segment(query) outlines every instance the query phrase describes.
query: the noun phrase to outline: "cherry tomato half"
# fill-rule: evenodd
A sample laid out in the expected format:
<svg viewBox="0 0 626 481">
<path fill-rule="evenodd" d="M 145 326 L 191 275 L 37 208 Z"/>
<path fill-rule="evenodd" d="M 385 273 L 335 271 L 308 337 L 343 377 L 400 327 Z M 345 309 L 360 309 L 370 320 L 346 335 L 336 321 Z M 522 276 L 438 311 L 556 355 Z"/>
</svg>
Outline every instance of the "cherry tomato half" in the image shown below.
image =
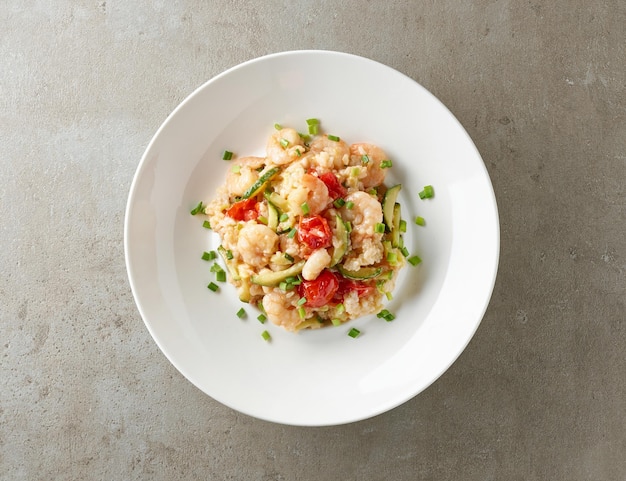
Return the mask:
<svg viewBox="0 0 626 481">
<path fill-rule="evenodd" d="M 322 248 L 330 247 L 332 244 L 332 235 L 331 230 L 326 219 L 318 215 L 302 217 L 300 219 L 298 231 L 298 241 L 308 247 L 311 251 Z"/>
<path fill-rule="evenodd" d="M 329 194 L 333 201 L 337 199 L 346 195 L 347 191 L 345 187 L 341 184 L 335 175 L 331 172 L 326 172 L 319 175 L 320 180 L 322 180 L 326 186 L 328 190 Z"/>
<path fill-rule="evenodd" d="M 299 296 L 307 299 L 306 306 L 314 308 L 322 307 L 331 302 L 339 287 L 339 282 L 336 276 L 332 272 L 325 268 L 316 279 L 309 281 L 303 281 L 298 287 Z"/>
<path fill-rule="evenodd" d="M 236 202 L 226 211 L 226 215 L 231 218 L 238 221 L 246 221 L 256 219 L 258 216 L 258 212 L 256 206 L 256 202 L 253 198 Z"/>
<path fill-rule="evenodd" d="M 338 276 L 339 286 L 334 297 L 334 301 L 338 302 L 342 302 L 345 295 L 351 292 L 356 292 L 359 297 L 365 297 L 371 294 L 376 288 L 375 286 L 370 283 L 363 281 L 359 281 L 348 279 L 342 276 Z"/>
</svg>

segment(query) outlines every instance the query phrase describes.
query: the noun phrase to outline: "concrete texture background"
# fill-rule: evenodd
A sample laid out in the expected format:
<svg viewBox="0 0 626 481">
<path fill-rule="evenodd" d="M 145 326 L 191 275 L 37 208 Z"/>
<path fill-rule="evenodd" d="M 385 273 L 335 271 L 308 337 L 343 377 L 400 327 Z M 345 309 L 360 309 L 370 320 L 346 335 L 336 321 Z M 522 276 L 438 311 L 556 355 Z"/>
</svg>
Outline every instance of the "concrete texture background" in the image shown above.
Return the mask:
<svg viewBox="0 0 626 481">
<path fill-rule="evenodd" d="M 344 1 L 60 0 L 3 0 L 0 6 L 0 424 L 0 480 L 62 479 L 361 480 L 626 480 L 626 189 L 626 5 L 623 1 L 543 0 Z M 490 307 L 474 339 L 453 367 L 427 391 L 385 415 L 346 426 L 308 429 L 269 424 L 231 411 L 197 390 L 170 365 L 150 337 L 134 305 L 126 275 L 122 242 L 125 202 L 139 158 L 156 129 L 180 101 L 209 78 L 238 63 L 268 53 L 305 47 L 346 51 L 381 61 L 412 77 L 438 96 L 463 123 L 481 152 L 493 182 L 500 209 L 502 244 L 499 275 Z"/>
</svg>

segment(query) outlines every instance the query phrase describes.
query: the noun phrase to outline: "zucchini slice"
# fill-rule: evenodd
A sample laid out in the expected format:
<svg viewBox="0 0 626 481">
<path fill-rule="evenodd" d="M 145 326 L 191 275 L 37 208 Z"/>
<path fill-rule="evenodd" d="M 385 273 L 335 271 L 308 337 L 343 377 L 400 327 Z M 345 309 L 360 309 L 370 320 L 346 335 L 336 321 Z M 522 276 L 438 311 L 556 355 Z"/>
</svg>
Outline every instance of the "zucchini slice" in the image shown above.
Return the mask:
<svg viewBox="0 0 626 481">
<path fill-rule="evenodd" d="M 227 268 L 232 280 L 236 281 L 241 280 L 241 276 L 239 274 L 237 266 L 233 259 L 229 259 L 229 256 L 227 255 L 227 251 L 221 244 L 217 249 L 223 260 Z"/>
<path fill-rule="evenodd" d="M 266 183 L 279 173 L 280 170 L 279 167 L 273 167 L 262 174 L 256 182 L 246 190 L 242 196 L 243 200 L 253 197 L 260 193 L 265 187 Z"/>
<path fill-rule="evenodd" d="M 336 215 L 336 223 L 335 234 L 340 241 L 339 245 L 335 246 L 332 253 L 330 266 L 332 267 L 338 264 L 343 258 L 347 252 L 349 247 L 349 242 L 350 238 L 348 230 L 342 218 L 338 215 Z"/>
<path fill-rule="evenodd" d="M 268 272 L 263 274 L 253 275 L 250 279 L 252 283 L 269 287 L 277 286 L 280 282 L 284 281 L 289 277 L 295 276 L 301 273 L 306 261 L 302 260 L 286 269 L 281 271 Z"/>
<path fill-rule="evenodd" d="M 391 232 L 393 228 L 393 215 L 394 207 L 396 203 L 398 195 L 401 189 L 401 184 L 397 184 L 389 188 L 385 193 L 382 202 L 383 218 L 385 223 Z"/>
<path fill-rule="evenodd" d="M 275 231 L 278 227 L 279 221 L 279 216 L 277 208 L 270 202 L 268 200 L 268 227 Z"/>
<path fill-rule="evenodd" d="M 380 267 L 363 267 L 357 271 L 351 271 L 344 268 L 340 263 L 337 267 L 338 271 L 345 277 L 349 279 L 356 280 L 365 280 L 374 278 L 378 276 L 382 273 L 383 269 Z"/>
<path fill-rule="evenodd" d="M 400 231 L 401 207 L 399 203 L 395 203 L 393 211 L 392 225 L 391 232 L 391 245 L 395 248 L 400 247 L 401 240 L 400 236 L 401 232 Z"/>
</svg>

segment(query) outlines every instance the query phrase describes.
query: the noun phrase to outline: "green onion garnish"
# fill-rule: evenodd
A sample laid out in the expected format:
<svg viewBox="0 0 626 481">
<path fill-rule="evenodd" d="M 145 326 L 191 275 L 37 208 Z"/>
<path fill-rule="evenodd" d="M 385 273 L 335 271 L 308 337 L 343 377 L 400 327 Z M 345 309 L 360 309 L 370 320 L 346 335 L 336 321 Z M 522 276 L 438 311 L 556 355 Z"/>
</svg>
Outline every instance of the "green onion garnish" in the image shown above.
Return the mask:
<svg viewBox="0 0 626 481">
<path fill-rule="evenodd" d="M 278 130 L 282 130 L 283 128 L 283 126 L 281 124 L 277 123 L 275 123 L 274 126 L 275 129 Z"/>
<path fill-rule="evenodd" d="M 434 189 L 431 184 L 424 187 L 424 188 L 419 194 L 420 199 L 426 199 L 434 197 Z"/>
<path fill-rule="evenodd" d="M 223 270 L 219 264 L 215 263 L 211 266 L 210 272 L 215 273 L 220 272 L 224 271 Z"/>
<path fill-rule="evenodd" d="M 388 301 L 391 301 L 393 298 L 393 296 L 391 292 L 385 292 L 385 295 Z"/>
<path fill-rule="evenodd" d="M 260 323 L 263 324 L 266 322 L 267 318 L 264 314 L 260 314 L 257 318 Z"/>
<path fill-rule="evenodd" d="M 375 187 L 369 190 L 368 191 L 369 194 L 375 197 L 377 197 L 378 193 L 377 187 L 376 189 Z"/>
<path fill-rule="evenodd" d="M 284 253 L 284 255 L 285 259 L 289 261 L 290 262 L 294 262 L 294 258 L 289 254 L 288 253 Z"/>
<path fill-rule="evenodd" d="M 208 261 L 216 259 L 217 256 L 215 252 L 213 251 L 209 251 L 211 252 L 204 252 L 202 255 L 202 259 L 206 261 Z"/>
<path fill-rule="evenodd" d="M 227 250 L 225 255 L 227 260 L 232 260 L 234 256 L 233 255 L 232 251 L 231 250 Z"/>
<path fill-rule="evenodd" d="M 280 144 L 283 148 L 287 148 L 289 145 L 290 144 L 288 140 L 283 138 L 281 138 L 279 142 Z"/>
<path fill-rule="evenodd" d="M 392 166 L 392 161 L 387 159 L 388 160 L 385 160 L 381 161 L 380 166 L 380 168 L 391 168 Z"/>
<path fill-rule="evenodd" d="M 306 313 L 305 308 L 301 306 L 301 307 L 298 308 L 298 312 L 299 316 L 301 319 L 305 319 Z"/>
<path fill-rule="evenodd" d="M 346 201 L 345 207 L 348 209 L 353 209 L 354 205 L 354 202 L 352 201 L 348 201 L 347 203 Z"/>
<path fill-rule="evenodd" d="M 288 238 L 294 238 L 297 232 L 297 230 L 295 227 L 291 229 L 288 234 L 287 233 Z"/>
<path fill-rule="evenodd" d="M 355 328 L 351 328 L 349 332 L 348 331 L 348 336 L 355 338 L 359 336 L 361 332 L 357 329 Z"/>
<path fill-rule="evenodd" d="M 412 265 L 415 266 L 423 261 L 418 257 L 420 256 L 415 255 L 411 257 L 406 260 Z"/>
<path fill-rule="evenodd" d="M 279 218 L 279 222 L 284 222 L 288 220 L 289 219 L 289 215 L 285 213 L 282 213 Z"/>
<path fill-rule="evenodd" d="M 195 215 L 199 213 L 204 211 L 204 206 L 202 201 L 201 201 L 190 211 L 191 215 Z"/>
<path fill-rule="evenodd" d="M 210 282 L 207 287 L 212 291 L 215 292 L 219 289 L 219 286 L 216 284 L 212 282 Z"/>
<path fill-rule="evenodd" d="M 386 309 L 384 309 L 378 313 L 377 316 L 379 318 L 383 318 L 390 313 L 389 312 L 387 309 Z"/>
<path fill-rule="evenodd" d="M 240 173 L 241 167 L 240 165 L 233 165 L 231 168 L 231 170 L 232 172 L 237 174 Z"/>
<path fill-rule="evenodd" d="M 354 177 L 358 177 L 360 173 L 360 168 L 358 167 L 353 167 L 351 170 L 351 176 Z"/>
<path fill-rule="evenodd" d="M 388 252 L 387 255 L 387 261 L 392 265 L 396 265 L 398 261 L 396 252 Z"/>
<path fill-rule="evenodd" d="M 342 198 L 337 198 L 333 203 L 336 208 L 340 208 L 344 206 L 346 203 L 344 199 Z"/>
<path fill-rule="evenodd" d="M 338 326 L 342 324 L 341 320 L 337 318 L 333 318 L 331 321 L 331 322 L 334 326 Z"/>
<path fill-rule="evenodd" d="M 288 289 L 288 285 L 285 281 L 281 281 L 279 284 L 279 288 L 283 291 L 287 291 Z"/>
<path fill-rule="evenodd" d="M 383 223 L 376 223 L 375 226 L 375 233 L 379 233 L 381 234 L 385 232 L 385 224 Z"/>
<path fill-rule="evenodd" d="M 408 250 L 404 245 L 400 250 L 404 257 L 407 258 L 411 255 L 410 254 Z"/>
<path fill-rule="evenodd" d="M 299 158 L 302 155 L 300 150 L 298 147 L 296 150 L 296 154 Z"/>
<path fill-rule="evenodd" d="M 246 316 L 246 312 L 244 308 L 240 308 L 238 312 L 236 313 L 237 317 L 241 319 L 245 317 Z"/>
<path fill-rule="evenodd" d="M 425 226 L 425 220 L 423 217 L 419 216 L 418 215 L 415 219 L 415 224 L 419 225 L 420 226 Z"/>
<path fill-rule="evenodd" d="M 306 119 L 306 122 L 308 126 L 315 125 L 319 125 L 319 119 L 315 118 L 309 118 L 311 119 Z"/>
<path fill-rule="evenodd" d="M 264 331 L 263 331 L 261 335 L 262 337 L 265 341 L 269 341 L 271 338 L 271 337 L 268 331 L 266 330 Z"/>
<path fill-rule="evenodd" d="M 361 158 L 361 162 L 364 164 L 368 164 L 370 160 L 368 155 L 362 155 Z"/>
<path fill-rule="evenodd" d="M 338 314 L 342 314 L 345 310 L 345 306 L 341 303 L 336 305 L 336 310 Z"/>
<path fill-rule="evenodd" d="M 225 282 L 226 280 L 226 272 L 222 270 L 223 271 L 216 272 L 216 280 L 219 282 Z"/>
<path fill-rule="evenodd" d="M 330 135 L 327 136 L 329 140 L 338 142 L 339 140 L 340 142 L 340 137 L 333 135 L 328 134 Z"/>
<path fill-rule="evenodd" d="M 399 228 L 400 232 L 406 233 L 407 229 L 407 223 L 405 220 L 401 219 L 399 224 Z"/>
<path fill-rule="evenodd" d="M 207 229 L 211 229 L 211 225 L 209 221 L 207 220 L 206 219 L 203 223 L 203 227 Z"/>
<path fill-rule="evenodd" d="M 231 160 L 233 156 L 233 153 L 229 151 L 225 150 L 223 153 L 223 160 Z"/>
<path fill-rule="evenodd" d="M 304 215 L 307 215 L 310 211 L 310 209 L 307 203 L 308 202 L 305 202 L 300 206 L 302 211 Z"/>
<path fill-rule="evenodd" d="M 304 306 L 302 305 L 306 304 L 307 300 L 305 297 L 301 297 L 297 302 L 297 306 Z"/>
</svg>

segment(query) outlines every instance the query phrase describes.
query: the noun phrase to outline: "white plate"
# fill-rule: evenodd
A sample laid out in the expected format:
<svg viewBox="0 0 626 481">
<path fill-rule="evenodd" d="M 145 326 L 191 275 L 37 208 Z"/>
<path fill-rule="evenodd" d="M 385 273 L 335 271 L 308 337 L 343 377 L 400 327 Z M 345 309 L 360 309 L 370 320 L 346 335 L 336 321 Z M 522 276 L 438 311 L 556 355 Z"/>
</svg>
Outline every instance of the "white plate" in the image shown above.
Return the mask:
<svg viewBox="0 0 626 481">
<path fill-rule="evenodd" d="M 163 353 L 186 378 L 211 397 L 232 408 L 255 417 L 284 424 L 316 426 L 347 423 L 380 414 L 414 397 L 438 378 L 462 352 L 476 330 L 487 307 L 495 281 L 499 251 L 499 223 L 493 189 L 479 153 L 458 121 L 433 95 L 411 79 L 386 66 L 361 57 L 329 51 L 295 51 L 270 55 L 241 64 L 208 81 L 179 105 L 155 134 L 140 162 L 128 200 L 125 225 L 125 246 L 127 269 L 133 293 L 144 322 Z M 338 135 L 348 142 L 366 141 L 382 146 L 394 163 L 388 179 L 404 184 L 400 199 L 409 227 L 405 245 L 424 260 L 418 267 L 406 266 L 389 308 L 398 318 L 390 324 L 374 316 L 357 319 L 347 325 L 294 334 L 256 320 L 258 312 L 249 305 L 247 319 L 241 320 L 235 315 L 241 306 L 234 288 L 223 283 L 218 294 L 206 289 L 213 276 L 200 254 L 217 247 L 219 241 L 188 212 L 201 200 L 208 202 L 223 179 L 229 164 L 220 158 L 225 149 L 244 155 L 261 154 L 275 122 L 304 131 L 307 117 L 319 117 L 324 131 Z M 428 183 L 435 187 L 435 198 L 421 201 L 417 193 Z M 416 215 L 424 216 L 428 225 L 420 228 L 412 222 Z M 355 340 L 346 333 L 353 326 L 363 332 Z M 260 334 L 268 328 L 273 340 L 265 343 Z"/>
</svg>

